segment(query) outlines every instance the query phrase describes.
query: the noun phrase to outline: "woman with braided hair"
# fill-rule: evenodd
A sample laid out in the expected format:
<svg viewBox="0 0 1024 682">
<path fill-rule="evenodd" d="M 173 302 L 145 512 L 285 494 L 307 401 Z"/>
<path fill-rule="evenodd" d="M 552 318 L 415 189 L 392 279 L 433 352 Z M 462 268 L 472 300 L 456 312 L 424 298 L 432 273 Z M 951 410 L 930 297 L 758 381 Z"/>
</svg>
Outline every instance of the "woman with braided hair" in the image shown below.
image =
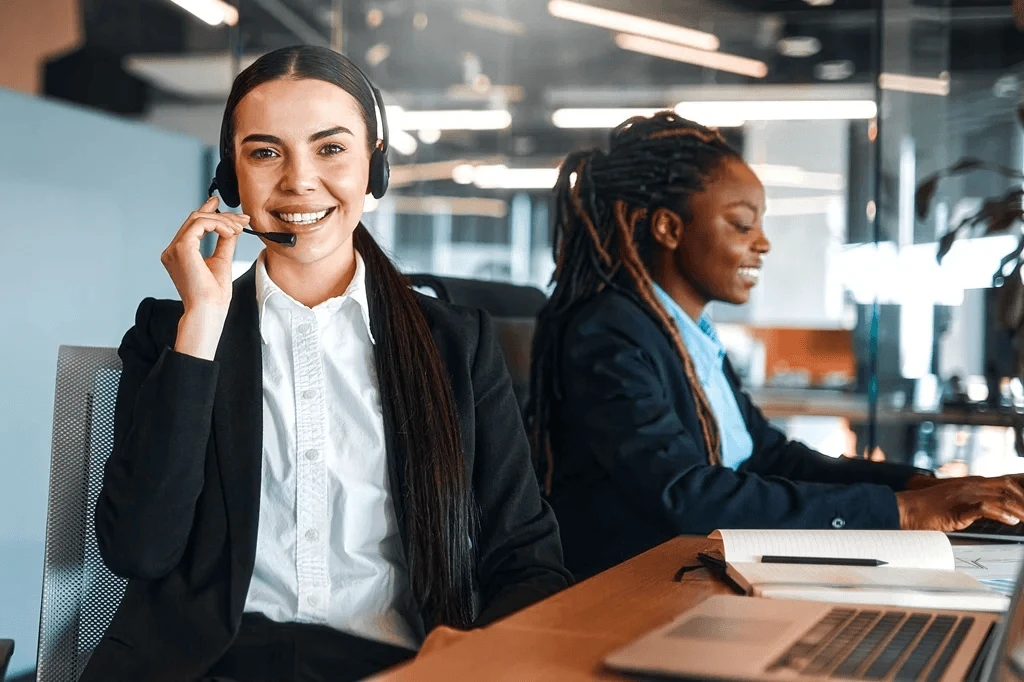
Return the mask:
<svg viewBox="0 0 1024 682">
<path fill-rule="evenodd" d="M 560 521 L 566 565 L 579 579 L 603 570 L 681 533 L 705 534 L 717 528 L 887 528 L 957 530 L 983 517 L 1014 525 L 1024 518 L 1024 492 L 1013 477 L 941 480 L 909 466 L 826 456 L 790 440 L 769 424 L 743 391 L 704 308 L 711 302 L 746 303 L 770 246 L 762 226 L 766 195 L 757 177 L 718 132 L 666 112 L 625 121 L 610 134 L 610 149 L 572 153 L 563 163 L 556 189 L 554 293 L 539 317 L 533 352 L 532 391 L 527 415 L 546 491 Z"/>
</svg>

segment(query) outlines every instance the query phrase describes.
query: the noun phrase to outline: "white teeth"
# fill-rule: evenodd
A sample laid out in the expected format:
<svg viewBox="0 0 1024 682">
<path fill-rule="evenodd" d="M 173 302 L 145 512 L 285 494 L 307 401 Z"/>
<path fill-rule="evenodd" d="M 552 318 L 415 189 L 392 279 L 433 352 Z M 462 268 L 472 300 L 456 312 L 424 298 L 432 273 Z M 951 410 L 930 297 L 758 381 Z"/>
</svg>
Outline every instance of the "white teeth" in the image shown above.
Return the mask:
<svg viewBox="0 0 1024 682">
<path fill-rule="evenodd" d="M 738 275 L 742 278 L 755 284 L 759 281 L 760 275 L 760 268 L 743 267 L 738 269 Z"/>
<path fill-rule="evenodd" d="M 330 209 L 314 213 L 281 213 L 277 214 L 280 219 L 286 222 L 302 225 L 314 223 L 324 218 L 328 213 Z"/>
</svg>

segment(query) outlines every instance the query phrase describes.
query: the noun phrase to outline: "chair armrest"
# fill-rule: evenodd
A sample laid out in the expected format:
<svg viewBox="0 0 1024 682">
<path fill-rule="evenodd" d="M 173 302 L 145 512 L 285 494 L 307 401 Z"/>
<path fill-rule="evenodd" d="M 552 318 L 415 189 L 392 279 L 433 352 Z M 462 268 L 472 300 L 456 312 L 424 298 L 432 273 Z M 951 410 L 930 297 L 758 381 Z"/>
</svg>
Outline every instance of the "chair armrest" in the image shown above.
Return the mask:
<svg viewBox="0 0 1024 682">
<path fill-rule="evenodd" d="M 14 652 L 14 641 L 9 639 L 0 639 L 0 682 L 4 680 L 9 662 Z"/>
</svg>

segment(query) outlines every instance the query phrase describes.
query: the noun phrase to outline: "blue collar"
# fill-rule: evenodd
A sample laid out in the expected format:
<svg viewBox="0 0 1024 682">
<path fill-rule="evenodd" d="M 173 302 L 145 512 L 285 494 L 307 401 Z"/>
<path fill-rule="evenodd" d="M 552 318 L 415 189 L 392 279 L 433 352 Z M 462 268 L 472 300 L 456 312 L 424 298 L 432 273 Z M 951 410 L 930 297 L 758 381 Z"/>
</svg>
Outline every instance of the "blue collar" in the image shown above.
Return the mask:
<svg viewBox="0 0 1024 682">
<path fill-rule="evenodd" d="M 702 385 L 707 385 L 713 372 L 721 370 L 726 352 L 715 331 L 709 316 L 704 312 L 696 323 L 659 285 L 654 284 L 654 289 L 664 307 L 675 322 L 694 364 L 697 376 Z"/>
</svg>

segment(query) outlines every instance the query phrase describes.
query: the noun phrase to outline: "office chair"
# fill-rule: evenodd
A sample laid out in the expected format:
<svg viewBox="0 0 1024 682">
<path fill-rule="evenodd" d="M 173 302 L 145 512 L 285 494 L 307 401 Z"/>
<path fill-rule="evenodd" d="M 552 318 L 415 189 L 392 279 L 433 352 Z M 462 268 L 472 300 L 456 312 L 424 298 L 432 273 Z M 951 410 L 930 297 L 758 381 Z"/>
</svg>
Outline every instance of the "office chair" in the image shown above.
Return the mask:
<svg viewBox="0 0 1024 682">
<path fill-rule="evenodd" d="M 426 274 L 413 274 L 407 276 L 413 287 L 420 289 L 430 289 L 439 299 L 464 306 L 486 310 L 492 316 L 521 411 L 525 406 L 529 394 L 532 341 L 536 325 L 536 316 L 548 299 L 541 290 L 534 287 L 500 282 L 442 277 Z"/>
<path fill-rule="evenodd" d="M 9 639 L 0 639 L 0 682 L 4 681 L 6 675 L 6 671 L 14 651 L 14 641 Z"/>
<path fill-rule="evenodd" d="M 57 369 L 39 637 L 37 682 L 76 682 L 120 603 L 126 582 L 110 573 L 99 556 L 92 519 L 102 482 L 103 467 L 113 447 L 113 420 L 121 363 L 114 348 L 60 346 Z"/>
</svg>

